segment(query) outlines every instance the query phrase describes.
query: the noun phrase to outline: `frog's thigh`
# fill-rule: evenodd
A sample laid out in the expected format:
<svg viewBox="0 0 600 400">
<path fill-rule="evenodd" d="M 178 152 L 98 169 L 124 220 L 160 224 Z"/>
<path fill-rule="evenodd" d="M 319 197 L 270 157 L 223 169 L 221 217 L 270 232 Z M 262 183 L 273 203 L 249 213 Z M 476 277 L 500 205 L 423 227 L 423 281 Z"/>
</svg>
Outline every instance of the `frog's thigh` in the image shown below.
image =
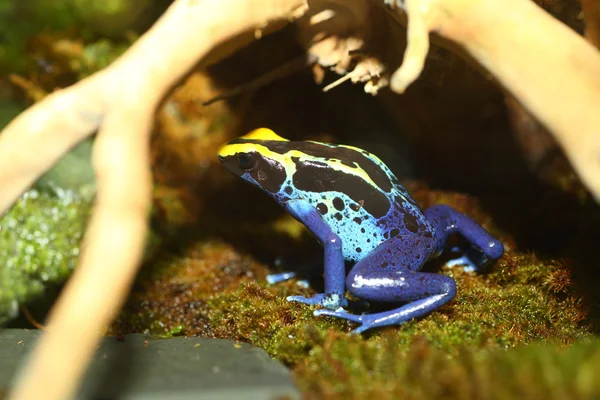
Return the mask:
<svg viewBox="0 0 600 400">
<path fill-rule="evenodd" d="M 440 300 L 441 304 L 431 304 L 432 308 L 437 308 L 454 297 L 456 289 L 454 280 L 444 275 L 418 272 L 422 265 L 429 257 L 433 249 L 433 239 L 411 235 L 409 236 L 397 236 L 386 241 L 355 265 L 347 276 L 346 283 L 347 290 L 354 296 L 369 301 L 394 302 L 409 302 L 433 296 L 444 295 Z"/>
</svg>

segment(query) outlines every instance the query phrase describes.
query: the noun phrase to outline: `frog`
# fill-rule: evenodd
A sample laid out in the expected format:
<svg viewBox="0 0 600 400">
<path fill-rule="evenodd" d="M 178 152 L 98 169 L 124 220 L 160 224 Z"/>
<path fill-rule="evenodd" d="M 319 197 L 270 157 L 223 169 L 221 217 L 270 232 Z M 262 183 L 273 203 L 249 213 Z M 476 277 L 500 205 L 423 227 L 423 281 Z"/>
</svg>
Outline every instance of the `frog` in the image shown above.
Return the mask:
<svg viewBox="0 0 600 400">
<path fill-rule="evenodd" d="M 323 265 L 324 292 L 308 297 L 296 295 L 288 296 L 286 300 L 321 307 L 313 312 L 315 316 L 328 316 L 348 320 L 360 325 L 351 332 L 358 334 L 374 328 L 403 324 L 410 320 L 423 317 L 445 305 L 456 296 L 457 288 L 453 278 L 441 273 L 421 271 L 424 265 L 444 252 L 451 242 L 449 237 L 459 235 L 465 244 L 462 258 L 464 265 L 477 272 L 498 260 L 504 253 L 504 245 L 473 219 L 446 204 L 437 204 L 423 210 L 403 186 L 387 165 L 371 152 L 348 145 L 311 141 L 289 141 L 267 128 L 258 128 L 223 145 L 218 151 L 218 159 L 226 169 L 243 180 L 261 189 L 308 229 L 324 248 Z M 392 309 L 371 313 L 354 313 L 345 292 L 361 302 L 391 303 Z M 294 272 L 275 274 L 273 281 L 292 279 Z"/>
</svg>

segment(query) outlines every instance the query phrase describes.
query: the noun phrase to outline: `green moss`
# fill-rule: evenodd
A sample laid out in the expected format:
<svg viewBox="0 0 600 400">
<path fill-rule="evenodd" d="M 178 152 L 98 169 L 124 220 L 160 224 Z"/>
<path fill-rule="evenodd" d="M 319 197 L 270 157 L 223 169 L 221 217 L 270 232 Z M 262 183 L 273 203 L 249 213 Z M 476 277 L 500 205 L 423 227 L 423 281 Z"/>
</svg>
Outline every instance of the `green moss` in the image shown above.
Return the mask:
<svg viewBox="0 0 600 400">
<path fill-rule="evenodd" d="M 182 335 L 183 329 L 184 329 L 182 325 L 177 325 L 164 335 L 165 338 L 169 338 Z"/>
<path fill-rule="evenodd" d="M 449 355 L 445 350 L 437 348 L 420 336 L 415 337 L 407 352 L 405 343 L 394 332 L 390 331 L 378 340 L 362 340 L 358 337 L 342 337 L 331 334 L 296 367 L 295 374 L 303 391 L 317 398 L 365 398 L 373 396 L 378 398 L 445 399 L 485 398 L 490 399 L 529 398 L 535 399 L 595 398 L 600 395 L 600 382 L 595 377 L 600 364 L 600 341 L 583 342 L 568 348 L 554 344 L 521 347 L 508 351 L 500 349 L 481 349 L 460 345 L 455 355 Z"/>
<path fill-rule="evenodd" d="M 28 302 L 41 296 L 48 285 L 57 284 L 66 279 L 74 267 L 79 253 L 79 245 L 90 208 L 91 199 L 71 190 L 58 189 L 54 192 L 32 189 L 26 193 L 0 221 L 0 326 L 17 315 L 19 304 Z"/>
<path fill-rule="evenodd" d="M 305 357 L 308 351 L 314 346 L 315 340 L 319 338 L 329 329 L 333 328 L 345 330 L 348 326 L 346 322 L 340 320 L 332 321 L 313 318 L 311 307 L 299 307 L 293 303 L 287 302 L 285 298 L 296 291 L 293 284 L 285 284 L 278 287 L 266 287 L 265 284 L 260 285 L 255 282 L 242 284 L 237 290 L 228 293 L 216 294 L 208 301 L 211 308 L 208 314 L 217 336 L 252 343 L 264 349 L 272 356 L 290 365 L 294 364 Z"/>
<path fill-rule="evenodd" d="M 408 352 L 408 346 L 414 336 L 422 336 L 428 339 L 434 347 L 443 350 L 448 354 L 455 354 L 459 346 L 506 348 L 546 340 L 569 343 L 589 336 L 589 330 L 582 322 L 586 314 L 574 296 L 556 294 L 544 283 L 553 270 L 560 271 L 561 265 L 544 263 L 532 255 L 521 255 L 510 252 L 494 268 L 494 272 L 487 275 L 467 273 L 458 268 L 445 269 L 441 272 L 452 276 L 458 283 L 458 295 L 450 304 L 418 321 L 411 321 L 401 326 L 371 331 L 364 336 L 377 338 L 385 331 L 397 331 L 398 343 L 404 343 L 404 350 Z M 209 294 L 210 321 L 218 336 L 251 342 L 265 349 L 273 356 L 293 364 L 299 349 L 310 349 L 315 341 L 305 331 L 307 324 L 320 332 L 332 330 L 347 332 L 354 324 L 333 318 L 317 318 L 312 315 L 312 307 L 286 302 L 285 297 L 291 294 L 311 294 L 309 290 L 301 289 L 292 282 L 271 287 L 252 282 L 244 284 L 232 291 Z M 287 338 L 292 338 L 293 346 Z"/>
<path fill-rule="evenodd" d="M 356 398 L 379 396 L 386 398 L 469 398 L 476 397 L 505 398 L 523 395 L 544 396 L 551 390 L 554 379 L 548 377 L 544 361 L 548 360 L 552 373 L 561 374 L 566 391 L 557 393 L 570 395 L 598 391 L 592 384 L 581 384 L 591 369 L 578 371 L 578 363 L 587 366 L 600 348 L 588 325 L 589 311 L 576 287 L 571 270 L 565 262 L 541 258 L 532 253 L 513 251 L 510 238 L 503 237 L 507 250 L 505 255 L 485 273 L 466 273 L 460 267 L 442 268 L 438 272 L 454 277 L 459 292 L 453 301 L 422 319 L 409 321 L 403 325 L 370 331 L 361 336 L 347 335 L 357 324 L 333 318 L 313 316 L 314 307 L 285 301 L 286 296 L 293 294 L 311 295 L 315 290 L 302 288 L 293 281 L 271 286 L 263 281 L 268 269 L 235 247 L 213 240 L 195 239 L 183 252 L 173 252 L 148 268 L 113 333 L 144 331 L 168 336 L 173 328 L 180 334 L 218 337 L 251 343 L 265 349 L 270 355 L 291 367 L 303 391 L 319 397 Z M 258 239 L 247 232 L 246 246 Z M 528 388 L 522 375 L 539 386 Z M 305 249 L 304 242 L 296 239 L 293 246 Z M 441 260 L 426 268 L 433 269 L 441 266 L 445 260 Z M 503 379 L 512 380 L 505 388 L 499 388 Z M 278 236 L 285 236 L 287 231 L 272 229 Z M 563 360 L 573 356 L 572 364 L 563 365 Z M 572 350 L 560 351 L 574 343 Z"/>
</svg>

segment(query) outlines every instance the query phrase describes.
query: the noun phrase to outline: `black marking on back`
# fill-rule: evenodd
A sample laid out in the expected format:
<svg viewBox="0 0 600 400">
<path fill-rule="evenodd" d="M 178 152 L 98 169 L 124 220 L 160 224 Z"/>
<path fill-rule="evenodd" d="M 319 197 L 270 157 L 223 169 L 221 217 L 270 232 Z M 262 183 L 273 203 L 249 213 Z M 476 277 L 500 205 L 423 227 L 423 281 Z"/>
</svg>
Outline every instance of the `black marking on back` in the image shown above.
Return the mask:
<svg viewBox="0 0 600 400">
<path fill-rule="evenodd" d="M 237 138 L 228 143 L 230 144 L 251 143 L 259 144 L 278 154 L 284 154 L 292 150 L 297 150 L 311 156 L 327 160 L 332 159 L 338 159 L 345 165 L 355 169 L 357 165 L 364 170 L 375 184 L 382 190 L 389 193 L 393 187 L 389 177 L 381 168 L 378 164 L 363 154 L 362 150 L 354 150 L 349 148 L 338 146 L 329 146 L 325 144 L 316 142 L 300 141 L 288 142 L 290 141 L 279 141 L 248 139 Z"/>
<path fill-rule="evenodd" d="M 365 210 L 375 218 L 380 218 L 386 215 L 390 209 L 391 205 L 388 199 L 384 194 L 360 177 L 335 170 L 323 163 L 314 163 L 298 162 L 296 165 L 296 171 L 293 177 L 293 184 L 299 190 L 303 191 L 320 193 L 325 192 L 337 192 L 344 193 L 357 203 L 363 201 Z"/>
<path fill-rule="evenodd" d="M 318 203 L 316 207 L 317 207 L 318 210 L 322 215 L 327 214 L 328 210 L 328 206 L 322 203 Z"/>
<path fill-rule="evenodd" d="M 335 197 L 332 202 L 333 206 L 339 211 L 343 211 L 345 207 L 345 205 L 342 199 L 338 197 Z"/>
<path fill-rule="evenodd" d="M 419 226 L 417 218 L 413 215 L 407 212 L 404 215 L 404 217 L 403 221 L 407 230 L 411 231 L 409 232 L 417 233 L 419 229 Z"/>
</svg>

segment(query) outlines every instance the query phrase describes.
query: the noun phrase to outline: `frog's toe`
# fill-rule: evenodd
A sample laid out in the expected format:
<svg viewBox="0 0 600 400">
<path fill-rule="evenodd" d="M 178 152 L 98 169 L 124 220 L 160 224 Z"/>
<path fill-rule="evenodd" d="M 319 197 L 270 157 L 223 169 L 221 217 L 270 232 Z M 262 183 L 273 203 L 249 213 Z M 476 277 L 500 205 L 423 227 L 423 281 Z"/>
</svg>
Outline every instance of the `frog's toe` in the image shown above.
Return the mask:
<svg viewBox="0 0 600 400">
<path fill-rule="evenodd" d="M 350 313 L 341 308 L 336 310 L 329 310 L 323 309 L 319 310 L 315 310 L 313 314 L 315 316 L 330 316 L 355 322 L 360 323 L 362 322 L 363 316 Z"/>
<path fill-rule="evenodd" d="M 293 295 L 295 296 L 287 296 L 286 299 L 289 302 L 297 302 L 305 304 L 310 304 L 309 301 L 309 299 L 303 296 Z"/>
<path fill-rule="evenodd" d="M 486 266 L 491 262 L 482 251 L 472 246 L 468 246 L 470 247 L 460 249 L 458 248 L 453 248 L 452 251 L 461 251 L 462 254 L 459 256 L 446 262 L 445 266 L 452 268 L 456 266 L 462 266 L 465 272 L 478 272 L 484 270 Z"/>
<path fill-rule="evenodd" d="M 449 268 L 460 267 L 462 267 L 464 271 L 469 272 L 473 272 L 477 271 L 478 267 L 477 265 L 470 260 L 467 256 L 463 255 L 462 256 L 449 260 L 445 263 L 445 266 Z"/>
<path fill-rule="evenodd" d="M 270 274 L 266 276 L 266 279 L 268 283 L 272 285 L 275 284 L 289 280 L 295 277 L 296 277 L 296 272 L 284 272 L 282 273 Z"/>
<path fill-rule="evenodd" d="M 316 310 L 314 313 L 315 316 L 320 316 L 325 315 L 347 320 L 353 322 L 361 324 L 361 325 L 349 333 L 354 334 L 360 334 L 372 328 L 382 326 L 387 324 L 382 324 L 378 321 L 377 317 L 374 317 L 373 314 L 366 314 L 360 315 L 352 314 L 342 309 L 336 310 Z"/>
<path fill-rule="evenodd" d="M 286 301 L 292 301 L 299 302 L 304 304 L 313 305 L 318 305 L 330 309 L 334 310 L 338 308 L 347 306 L 348 302 L 344 295 L 334 293 L 328 294 L 321 293 L 309 298 L 302 296 L 288 296 Z"/>
</svg>

